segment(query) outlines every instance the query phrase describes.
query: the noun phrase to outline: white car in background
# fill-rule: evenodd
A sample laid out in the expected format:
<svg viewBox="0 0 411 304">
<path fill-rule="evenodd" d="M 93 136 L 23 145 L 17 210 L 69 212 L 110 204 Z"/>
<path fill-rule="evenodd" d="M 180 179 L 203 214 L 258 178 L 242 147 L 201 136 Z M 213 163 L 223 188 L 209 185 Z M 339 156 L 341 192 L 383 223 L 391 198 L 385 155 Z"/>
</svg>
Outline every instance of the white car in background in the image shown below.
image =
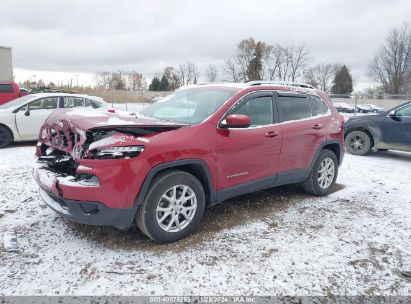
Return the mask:
<svg viewBox="0 0 411 304">
<path fill-rule="evenodd" d="M 376 106 L 377 105 L 371 104 L 365 104 L 364 106 L 368 108 L 369 112 L 376 113 L 384 112 L 385 110 L 384 108 Z"/>
<path fill-rule="evenodd" d="M 93 109 L 106 112 L 111 110 L 108 104 L 100 97 L 76 94 L 56 93 L 40 93 L 28 95 L 18 98 L 0 106 L 0 148 L 6 147 L 10 142 L 31 141 L 37 140 L 39 131 L 46 118 L 55 110 L 61 108 L 82 108 Z"/>
</svg>

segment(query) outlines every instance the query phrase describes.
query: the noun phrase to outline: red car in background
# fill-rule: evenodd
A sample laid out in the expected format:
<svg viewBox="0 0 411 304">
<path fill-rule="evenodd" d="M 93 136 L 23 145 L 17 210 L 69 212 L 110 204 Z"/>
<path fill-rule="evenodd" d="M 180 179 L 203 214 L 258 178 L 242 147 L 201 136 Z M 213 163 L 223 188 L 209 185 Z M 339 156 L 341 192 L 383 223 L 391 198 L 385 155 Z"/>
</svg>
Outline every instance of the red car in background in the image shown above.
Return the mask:
<svg viewBox="0 0 411 304">
<path fill-rule="evenodd" d="M 259 82 L 242 84 L 203 85 L 181 89 L 171 95 L 152 104 L 136 115 L 130 116 L 107 113 L 90 114 L 68 110 L 59 110 L 50 115 L 41 129 L 36 154 L 39 159 L 33 175 L 40 187 L 40 194 L 46 204 L 62 216 L 81 223 L 97 225 L 107 225 L 126 230 L 135 221 L 142 232 L 155 241 L 165 243 L 178 240 L 190 234 L 198 225 L 205 207 L 220 203 L 229 198 L 268 188 L 291 183 L 301 183 L 306 192 L 316 195 L 326 195 L 332 191 L 344 153 L 343 120 L 325 93 L 304 84 L 282 84 Z"/>
<path fill-rule="evenodd" d="M 10 101 L 20 97 L 28 94 L 28 92 L 26 91 L 21 91 L 19 87 L 16 83 L 12 82 L 0 82 L 0 105 L 4 104 Z"/>
</svg>

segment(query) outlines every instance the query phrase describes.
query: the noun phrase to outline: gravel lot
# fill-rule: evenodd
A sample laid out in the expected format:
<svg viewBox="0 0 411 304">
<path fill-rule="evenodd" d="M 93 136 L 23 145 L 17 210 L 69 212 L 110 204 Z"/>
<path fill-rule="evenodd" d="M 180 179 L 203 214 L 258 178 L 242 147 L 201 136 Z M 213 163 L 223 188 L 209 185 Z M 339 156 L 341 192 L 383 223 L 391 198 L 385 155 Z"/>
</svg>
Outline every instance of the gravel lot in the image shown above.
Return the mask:
<svg viewBox="0 0 411 304">
<path fill-rule="evenodd" d="M 364 157 L 347 155 L 341 168 L 336 191 L 328 197 L 318 198 L 306 195 L 298 187 L 290 186 L 268 190 L 230 200 L 225 203 L 207 210 L 198 232 L 186 239 L 170 245 L 158 245 L 148 241 L 135 227 L 126 233 L 107 227 L 95 227 L 71 223 L 59 217 L 41 202 L 31 175 L 31 167 L 34 161 L 34 144 L 17 144 L 0 151 L 0 236 L 11 231 L 17 233 L 20 251 L 7 253 L 0 245 L 0 295 L 241 295 L 411 295 L 411 153 L 383 152 Z"/>
</svg>

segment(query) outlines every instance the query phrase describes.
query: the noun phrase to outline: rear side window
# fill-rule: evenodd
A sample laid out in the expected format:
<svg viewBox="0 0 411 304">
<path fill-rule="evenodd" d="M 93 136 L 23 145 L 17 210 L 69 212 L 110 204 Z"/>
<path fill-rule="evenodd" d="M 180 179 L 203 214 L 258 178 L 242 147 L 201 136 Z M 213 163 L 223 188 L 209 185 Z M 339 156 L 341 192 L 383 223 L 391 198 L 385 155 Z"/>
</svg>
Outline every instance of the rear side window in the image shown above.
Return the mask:
<svg viewBox="0 0 411 304">
<path fill-rule="evenodd" d="M 63 100 L 64 100 L 63 105 L 64 108 L 69 108 L 84 107 L 85 105 L 84 100 L 83 98 L 68 96 L 70 97 L 64 97 Z"/>
<path fill-rule="evenodd" d="M 10 84 L 0 84 L 0 93 L 13 93 L 13 86 Z"/>
<path fill-rule="evenodd" d="M 278 111 L 279 109 L 280 122 L 284 122 L 289 121 L 298 120 L 311 117 L 312 116 L 311 109 L 308 98 L 304 97 L 286 96 L 279 96 L 277 99 Z"/>
<path fill-rule="evenodd" d="M 318 97 L 314 96 L 312 96 L 308 97 L 312 113 L 312 116 L 322 115 L 327 114 L 329 109 L 328 108 L 326 104 Z"/>
</svg>

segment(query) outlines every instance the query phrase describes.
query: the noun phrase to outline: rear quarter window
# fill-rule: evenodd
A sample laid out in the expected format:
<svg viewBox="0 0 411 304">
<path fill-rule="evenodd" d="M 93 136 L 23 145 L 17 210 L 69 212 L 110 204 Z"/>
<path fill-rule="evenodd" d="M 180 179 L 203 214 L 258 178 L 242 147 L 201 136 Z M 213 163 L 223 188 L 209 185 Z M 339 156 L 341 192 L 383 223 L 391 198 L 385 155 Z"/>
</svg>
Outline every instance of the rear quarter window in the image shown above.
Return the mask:
<svg viewBox="0 0 411 304">
<path fill-rule="evenodd" d="M 312 116 L 323 115 L 329 113 L 329 109 L 328 107 L 319 97 L 315 96 L 310 96 L 308 98 L 312 113 Z"/>
<path fill-rule="evenodd" d="M 10 84 L 0 84 L 0 93 L 11 93 L 15 92 L 13 90 L 13 86 Z"/>
</svg>

